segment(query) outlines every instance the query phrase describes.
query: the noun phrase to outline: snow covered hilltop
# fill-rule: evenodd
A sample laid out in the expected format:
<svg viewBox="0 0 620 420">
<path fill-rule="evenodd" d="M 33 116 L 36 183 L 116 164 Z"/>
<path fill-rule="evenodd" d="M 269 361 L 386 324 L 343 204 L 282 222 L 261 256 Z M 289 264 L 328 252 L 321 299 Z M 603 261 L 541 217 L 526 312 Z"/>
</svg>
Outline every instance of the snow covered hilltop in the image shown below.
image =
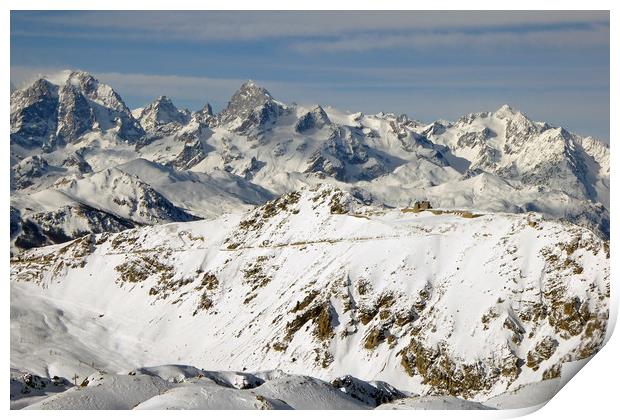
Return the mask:
<svg viewBox="0 0 620 420">
<path fill-rule="evenodd" d="M 11 259 L 12 301 L 12 366 L 38 374 L 69 378 L 75 371 L 90 375 L 91 365 L 111 372 L 178 361 L 189 365 L 238 371 L 285 370 L 328 380 L 347 374 L 367 380 L 382 380 L 399 389 L 420 394 L 437 393 L 481 401 L 541 380 L 560 378 L 564 364 L 589 358 L 603 344 L 608 314 L 609 286 L 608 244 L 583 227 L 544 219 L 540 215 L 482 214 L 441 210 L 423 211 L 370 207 L 347 193 L 329 185 L 292 192 L 242 215 L 225 215 L 213 220 L 145 227 L 114 234 L 90 234 L 68 244 L 32 249 Z"/>
<path fill-rule="evenodd" d="M 473 408 L 518 408 L 542 403 L 604 344 L 609 313 L 609 148 L 600 141 L 535 121 L 506 106 L 494 112 L 471 114 L 454 122 L 420 123 L 405 116 L 349 114 L 327 107 L 283 104 L 254 82 L 246 82 L 217 115 L 208 104 L 198 112 L 177 109 L 165 95 L 141 109 L 130 111 L 117 93 L 85 72 L 65 72 L 12 92 L 11 99 L 11 399 L 13 408 Z"/>
</svg>

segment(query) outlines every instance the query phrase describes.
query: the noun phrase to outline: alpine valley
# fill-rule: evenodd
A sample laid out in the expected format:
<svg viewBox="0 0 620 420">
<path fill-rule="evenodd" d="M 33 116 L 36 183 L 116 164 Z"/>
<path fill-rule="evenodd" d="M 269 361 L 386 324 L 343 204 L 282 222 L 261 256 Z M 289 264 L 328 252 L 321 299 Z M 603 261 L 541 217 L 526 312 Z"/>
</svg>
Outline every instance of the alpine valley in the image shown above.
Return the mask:
<svg viewBox="0 0 620 420">
<path fill-rule="evenodd" d="M 419 122 L 404 115 L 348 113 L 330 107 L 284 104 L 251 80 L 243 84 L 219 114 L 207 103 L 199 112 L 178 108 L 164 95 L 140 109 L 130 110 L 113 89 L 83 71 L 64 71 L 11 91 L 11 174 L 11 408 L 52 409 L 159 409 L 164 408 L 255 409 L 439 409 L 512 409 L 542 405 L 605 344 L 609 311 L 609 148 L 605 143 L 530 118 L 506 105 L 495 111 L 469 114 L 456 121 Z"/>
</svg>

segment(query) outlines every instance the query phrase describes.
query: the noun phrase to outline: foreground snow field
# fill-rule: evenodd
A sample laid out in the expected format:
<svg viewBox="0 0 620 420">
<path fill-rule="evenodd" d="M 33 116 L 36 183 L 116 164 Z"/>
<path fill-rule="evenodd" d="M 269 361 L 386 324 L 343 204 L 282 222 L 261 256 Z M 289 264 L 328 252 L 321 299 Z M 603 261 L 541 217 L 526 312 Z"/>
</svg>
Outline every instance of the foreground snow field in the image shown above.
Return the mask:
<svg viewBox="0 0 620 420">
<path fill-rule="evenodd" d="M 11 259 L 11 331 L 12 405 L 19 408 L 25 395 L 32 408 L 374 408 L 380 401 L 387 408 L 517 408 L 541 404 L 539 394 L 550 396 L 571 369 L 567 367 L 586 360 L 598 351 L 605 337 L 609 296 L 609 244 L 586 228 L 532 214 L 490 213 L 478 210 L 390 208 L 367 205 L 346 192 L 327 184 L 291 192 L 248 212 L 210 220 L 141 227 L 116 234 L 92 234 L 68 243 L 24 251 Z M 21 394 L 19 371 L 45 378 L 59 377 L 57 388 Z"/>
<path fill-rule="evenodd" d="M 386 390 L 384 385 L 348 377 L 355 382 L 355 387 L 341 387 L 341 377 L 329 383 L 312 377 L 288 374 L 278 370 L 251 373 L 237 372 L 207 371 L 177 364 L 138 369 L 122 374 L 112 374 L 102 371 L 94 371 L 77 384 L 54 385 L 41 387 L 41 378 L 35 377 L 35 383 L 24 384 L 24 378 L 33 376 L 13 370 L 11 380 L 11 409 L 46 410 L 136 409 L 141 410 L 157 409 L 274 410 L 309 409 L 365 410 L 370 409 L 393 410 L 405 409 L 424 410 L 474 410 L 519 409 L 543 404 L 559 390 L 564 382 L 559 378 L 522 386 L 516 390 L 499 395 L 481 403 L 453 396 L 439 395 L 422 396 L 393 389 Z"/>
</svg>

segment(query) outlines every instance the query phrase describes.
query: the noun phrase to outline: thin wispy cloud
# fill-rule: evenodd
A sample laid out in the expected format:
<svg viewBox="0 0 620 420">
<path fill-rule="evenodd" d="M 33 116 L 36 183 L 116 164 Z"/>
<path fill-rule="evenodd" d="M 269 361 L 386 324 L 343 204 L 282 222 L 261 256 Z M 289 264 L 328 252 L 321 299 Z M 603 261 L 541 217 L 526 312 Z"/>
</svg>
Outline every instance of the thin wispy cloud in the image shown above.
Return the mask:
<svg viewBox="0 0 620 420">
<path fill-rule="evenodd" d="M 431 30 L 438 32 L 468 29 L 483 30 L 514 28 L 556 27 L 561 31 L 563 27 L 578 25 L 608 25 L 609 12 L 557 11 L 550 13 L 517 11 L 513 12 L 439 12 L 429 11 L 395 12 L 240 12 L 235 13 L 214 11 L 192 12 L 130 12 L 103 12 L 68 12 L 63 15 L 37 14 L 24 15 L 13 11 L 12 18 L 21 19 L 31 24 L 30 30 L 14 33 L 23 36 L 61 36 L 116 37 L 123 35 L 138 39 L 163 38 L 193 41 L 253 40 L 267 38 L 296 37 L 325 37 L 342 36 L 367 32 L 387 32 Z M 74 31 L 90 27 L 92 32 Z"/>
<path fill-rule="evenodd" d="M 499 88 L 510 89 L 532 89 L 548 91 L 571 89 L 607 89 L 607 84 L 597 79 L 583 79 L 580 72 L 572 68 L 556 69 L 537 69 L 536 73 L 541 81 L 532 84 L 532 70 L 521 67 L 493 67 L 494 76 L 481 74 L 479 68 L 468 66 L 458 67 L 429 67 L 422 69 L 359 68 L 352 67 L 339 69 L 342 73 L 372 76 L 363 86 L 368 90 L 393 89 L 458 89 L 464 87 L 468 90 L 475 89 L 491 90 Z M 184 101 L 210 101 L 223 104 L 245 80 L 164 74 L 123 73 L 117 72 L 95 72 L 94 75 L 101 81 L 110 85 L 123 94 L 135 97 L 155 97 L 163 94 Z M 292 98 L 292 100 L 303 100 L 306 95 L 303 90 L 321 91 L 328 90 L 346 91 L 356 89 L 360 86 L 357 81 L 317 82 L 303 81 L 291 82 L 275 79 L 256 81 L 270 88 L 278 98 Z M 57 68 L 40 68 L 24 66 L 12 66 L 11 71 L 11 79 L 15 86 L 22 87 L 41 77 L 51 77 L 68 69 Z M 290 95 L 293 91 L 302 97 Z M 505 76 L 509 76 L 510 81 L 506 83 Z"/>
<path fill-rule="evenodd" d="M 282 101 L 331 105 L 353 111 L 406 113 L 425 122 L 440 118 L 452 119 L 468 112 L 492 109 L 508 102 L 539 119 L 566 126 L 574 131 L 609 138 L 609 11 L 466 12 L 399 11 L 391 12 L 223 12 L 219 11 L 169 12 L 94 11 L 52 12 L 13 11 L 11 15 L 11 81 L 16 85 L 41 73 L 69 68 L 86 70 L 115 88 L 132 108 L 142 106 L 160 95 L 168 95 L 178 105 L 196 109 L 208 102 L 220 109 L 244 80 L 255 79 Z"/>
<path fill-rule="evenodd" d="M 569 29 L 564 28 L 552 30 L 522 30 L 509 32 L 505 31 L 500 32 L 490 31 L 472 33 L 451 31 L 441 32 L 436 31 L 414 32 L 403 34 L 389 34 L 382 36 L 375 34 L 366 34 L 344 37 L 332 40 L 316 40 L 293 43 L 291 47 L 300 52 L 327 52 L 364 51 L 397 48 L 406 49 L 445 48 L 461 48 L 465 46 L 472 48 L 505 48 L 509 46 L 520 46 L 542 48 L 550 48 L 602 46 L 609 43 L 609 26 L 603 25 L 593 25 L 585 28 Z"/>
</svg>

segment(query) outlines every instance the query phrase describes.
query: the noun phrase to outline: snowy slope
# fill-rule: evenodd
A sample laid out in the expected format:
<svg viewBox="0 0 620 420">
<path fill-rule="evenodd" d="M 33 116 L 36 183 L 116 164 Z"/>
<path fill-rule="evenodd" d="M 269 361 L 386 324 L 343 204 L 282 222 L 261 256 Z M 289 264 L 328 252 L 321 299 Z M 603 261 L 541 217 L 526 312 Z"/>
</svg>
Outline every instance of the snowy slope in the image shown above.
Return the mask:
<svg viewBox="0 0 620 420">
<path fill-rule="evenodd" d="M 81 380 L 79 386 L 75 386 L 66 391 L 32 403 L 32 399 L 20 398 L 15 399 L 15 408 L 20 403 L 30 402 L 27 409 L 182 409 L 319 409 L 372 409 L 375 405 L 365 404 L 355 399 L 326 382 L 305 376 L 289 375 L 276 371 L 260 372 L 253 374 L 242 372 L 220 372 L 206 371 L 187 366 L 170 365 L 141 369 L 124 374 L 111 374 L 97 370 Z M 163 374 L 176 371 L 178 376 L 171 378 Z"/>
<path fill-rule="evenodd" d="M 535 408 L 545 404 L 567 382 L 562 378 L 555 378 L 536 383 L 527 384 L 489 399 L 482 403 L 446 395 L 408 395 L 384 383 L 381 389 L 376 382 L 368 382 L 355 379 L 356 389 L 341 388 L 336 379 L 331 384 L 312 377 L 288 374 L 281 371 L 242 372 L 224 371 L 208 371 L 185 365 L 164 365 L 137 369 L 119 374 L 112 374 L 96 369 L 86 376 L 74 378 L 77 385 L 57 377 L 52 380 L 16 370 L 11 370 L 11 409 L 45 410 L 58 409 L 127 409 L 148 410 L 157 409 L 282 410 L 300 409 L 397 410 L 478 410 Z M 391 388 L 391 394 L 384 393 L 383 400 L 378 401 L 371 398 L 387 386 Z M 364 395 L 362 390 L 372 390 Z"/>
<path fill-rule="evenodd" d="M 32 405 L 49 397 L 65 391 L 73 386 L 68 380 L 57 377 L 47 378 L 34 375 L 28 372 L 11 369 L 10 374 L 10 409 L 21 409 L 27 406 Z"/>
<path fill-rule="evenodd" d="M 401 409 L 412 410 L 412 409 L 419 410 L 488 410 L 489 408 L 480 403 L 465 400 L 457 397 L 435 396 L 426 396 L 424 397 L 412 397 L 404 399 L 400 399 L 394 402 L 382 405 L 377 409 L 384 410 L 397 410 Z"/>
<path fill-rule="evenodd" d="M 178 170 L 143 159 L 136 159 L 98 172 L 75 173 L 57 178 L 47 188 L 19 190 L 11 196 L 11 206 L 19 211 L 20 224 L 30 223 L 35 225 L 38 236 L 47 238 L 37 242 L 29 232 L 21 233 L 16 225 L 16 234 L 11 236 L 14 244 L 17 239 L 17 245 L 29 244 L 26 239 L 41 245 L 62 242 L 90 233 L 115 232 L 139 225 L 192 220 L 199 218 L 211 218 L 227 213 L 244 211 L 273 197 L 270 192 L 226 171 L 214 171 L 209 174 Z M 14 246 L 14 253 L 20 248 L 28 248 L 32 246 Z M 56 231 L 56 235 L 49 235 L 50 230 Z"/>
<path fill-rule="evenodd" d="M 603 342 L 608 314 L 609 284 L 609 244 L 583 228 L 542 218 L 535 214 L 477 214 L 437 210 L 420 212 L 366 206 L 346 193 L 327 185 L 286 195 L 243 215 L 226 215 L 215 220 L 145 227 L 116 234 L 90 235 L 71 243 L 27 251 L 11 260 L 11 366 L 43 376 L 83 374 L 92 366 L 113 372 L 143 366 L 179 363 L 215 370 L 254 371 L 277 369 L 327 380 L 349 374 L 366 381 L 381 380 L 412 394 L 441 393 L 481 401 L 527 384 L 562 375 L 563 363 L 592 356 Z M 49 322 L 60 324 L 63 328 L 49 328 Z"/>
<path fill-rule="evenodd" d="M 52 380 L 13 370 L 11 372 L 11 409 L 45 410 L 56 409 L 131 409 L 143 410 L 160 409 L 280 410 L 303 409 L 394 410 L 398 409 L 419 410 L 461 410 L 520 409 L 540 406 L 550 399 L 566 382 L 560 377 L 537 383 L 531 383 L 489 399 L 482 403 L 446 395 L 409 396 L 392 388 L 397 393 L 381 401 L 363 400 L 372 394 L 360 395 L 359 390 L 367 389 L 378 390 L 376 383 L 356 380 L 357 392 L 351 393 L 351 389 L 339 388 L 333 380 L 331 384 L 312 377 L 287 374 L 280 371 L 243 372 L 221 371 L 208 371 L 185 365 L 164 365 L 137 369 L 119 374 L 112 374 L 96 369 L 83 378 L 75 377 L 76 385 L 57 377 Z"/>
<path fill-rule="evenodd" d="M 228 213 L 245 211 L 274 197 L 272 193 L 240 177 L 225 171 L 214 171 L 208 174 L 190 171 L 177 170 L 145 159 L 137 159 L 118 166 L 117 168 L 125 173 L 135 176 L 148 184 L 172 202 L 183 207 L 193 214 L 206 218 L 212 218 Z"/>
<path fill-rule="evenodd" d="M 116 232 L 140 225 L 199 219 L 186 210 L 179 208 L 152 187 L 134 175 L 115 168 L 110 168 L 102 171 L 85 175 L 71 175 L 59 179 L 48 188 L 31 193 L 17 193 L 11 199 L 11 205 L 17 215 L 11 222 L 13 251 L 24 248 L 62 242 L 82 236 L 89 233 Z"/>
<path fill-rule="evenodd" d="M 56 190 L 61 192 L 74 200 L 96 208 L 104 209 L 120 217 L 134 221 L 141 224 L 151 224 L 174 221 L 181 221 L 196 220 L 191 215 L 176 207 L 158 192 L 139 178 L 116 168 L 111 168 L 80 179 L 63 179 L 54 185 Z"/>
</svg>

